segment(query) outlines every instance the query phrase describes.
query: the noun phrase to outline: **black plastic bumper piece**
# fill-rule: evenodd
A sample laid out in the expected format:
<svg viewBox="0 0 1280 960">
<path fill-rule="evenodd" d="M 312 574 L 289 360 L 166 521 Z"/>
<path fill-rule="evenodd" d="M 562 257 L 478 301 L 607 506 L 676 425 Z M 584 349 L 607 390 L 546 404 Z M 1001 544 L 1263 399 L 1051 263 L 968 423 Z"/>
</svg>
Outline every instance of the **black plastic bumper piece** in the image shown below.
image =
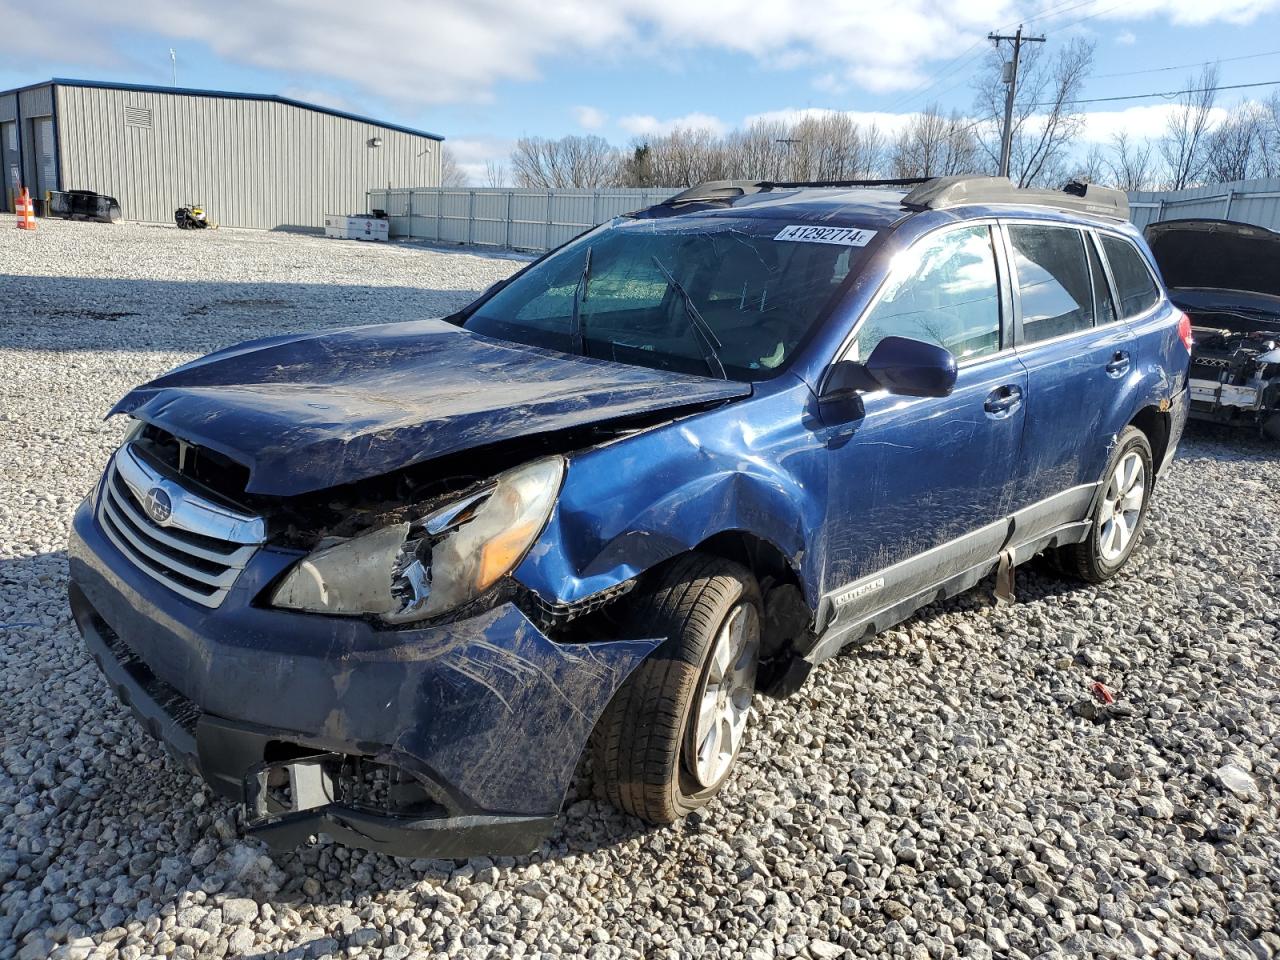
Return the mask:
<svg viewBox="0 0 1280 960">
<path fill-rule="evenodd" d="M 70 586 L 70 605 L 87 650 L 122 703 L 129 707 L 142 726 L 188 769 L 225 797 L 245 801 L 251 799 L 244 785 L 262 759 L 273 734 L 202 713 L 197 705 L 160 679 L 97 614 L 75 583 Z M 554 827 L 557 816 L 487 815 L 459 815 L 422 818 L 391 815 L 334 804 L 262 818 L 246 808 L 246 832 L 277 850 L 314 842 L 320 832 L 343 844 L 396 856 L 451 859 L 478 856 L 517 856 L 533 852 Z"/>
<path fill-rule="evenodd" d="M 194 704 L 156 676 L 97 615 L 76 585 L 70 586 L 70 606 L 87 650 L 121 703 L 129 707 L 137 719 L 149 733 L 163 744 L 193 774 L 200 774 L 196 736 L 199 711 Z"/>
<path fill-rule="evenodd" d="M 274 849 L 287 850 L 314 841 L 321 832 L 345 845 L 402 857 L 451 859 L 478 856 L 517 856 L 534 852 L 553 827 L 557 817 L 464 816 L 415 820 L 401 817 L 390 817 L 350 808 L 332 805 L 286 815 L 247 827 L 248 834 L 262 840 Z"/>
</svg>

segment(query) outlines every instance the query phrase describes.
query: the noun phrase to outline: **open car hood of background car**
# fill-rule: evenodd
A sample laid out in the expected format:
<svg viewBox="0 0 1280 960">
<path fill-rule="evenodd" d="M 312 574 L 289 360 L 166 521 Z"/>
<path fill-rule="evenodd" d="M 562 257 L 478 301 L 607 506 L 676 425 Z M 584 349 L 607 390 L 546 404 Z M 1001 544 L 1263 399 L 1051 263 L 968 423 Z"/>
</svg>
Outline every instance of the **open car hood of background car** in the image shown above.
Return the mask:
<svg viewBox="0 0 1280 960">
<path fill-rule="evenodd" d="M 577 356 L 481 337 L 437 319 L 344 329 L 309 336 L 272 338 L 231 347 L 187 364 L 128 393 L 108 414 L 128 413 L 189 442 L 221 453 L 250 469 L 247 493 L 292 496 L 368 478 L 447 454 L 540 433 L 748 396 L 751 384 L 703 378 Z"/>
<path fill-rule="evenodd" d="M 1149 224 L 1145 230 L 1145 235 L 1167 286 L 1202 291 L 1238 291 L 1278 298 L 1274 308 L 1280 314 L 1280 234 L 1261 227 L 1225 220 L 1175 220 Z M 1213 297 L 1197 296 L 1207 309 Z M 1229 303 L 1235 298 L 1219 297 L 1217 303 Z"/>
</svg>

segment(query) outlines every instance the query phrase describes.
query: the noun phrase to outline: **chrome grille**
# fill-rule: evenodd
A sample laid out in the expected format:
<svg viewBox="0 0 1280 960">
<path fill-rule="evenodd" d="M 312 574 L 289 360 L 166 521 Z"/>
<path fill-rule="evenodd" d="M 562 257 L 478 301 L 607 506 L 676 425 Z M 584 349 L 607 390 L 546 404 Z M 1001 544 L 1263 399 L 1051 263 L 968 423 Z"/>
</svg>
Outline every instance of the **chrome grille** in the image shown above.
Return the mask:
<svg viewBox="0 0 1280 960">
<path fill-rule="evenodd" d="M 111 459 L 98 503 L 98 519 L 107 538 L 142 571 L 185 598 L 208 607 L 218 607 L 266 535 L 262 518 L 243 514 L 195 494 L 154 470 L 127 444 Z"/>
</svg>

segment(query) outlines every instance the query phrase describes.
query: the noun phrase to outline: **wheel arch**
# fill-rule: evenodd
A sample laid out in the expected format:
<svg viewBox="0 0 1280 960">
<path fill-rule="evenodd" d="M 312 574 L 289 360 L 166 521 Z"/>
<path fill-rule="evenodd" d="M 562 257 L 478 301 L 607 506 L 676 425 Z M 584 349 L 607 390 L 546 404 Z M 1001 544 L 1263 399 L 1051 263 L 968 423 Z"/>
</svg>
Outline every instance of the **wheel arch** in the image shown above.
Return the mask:
<svg viewBox="0 0 1280 960">
<path fill-rule="evenodd" d="M 1157 405 L 1148 405 L 1140 409 L 1129 423 L 1144 433 L 1152 450 L 1152 468 L 1154 474 L 1158 474 L 1170 441 L 1172 429 L 1172 415 L 1167 411 L 1162 411 Z"/>
</svg>

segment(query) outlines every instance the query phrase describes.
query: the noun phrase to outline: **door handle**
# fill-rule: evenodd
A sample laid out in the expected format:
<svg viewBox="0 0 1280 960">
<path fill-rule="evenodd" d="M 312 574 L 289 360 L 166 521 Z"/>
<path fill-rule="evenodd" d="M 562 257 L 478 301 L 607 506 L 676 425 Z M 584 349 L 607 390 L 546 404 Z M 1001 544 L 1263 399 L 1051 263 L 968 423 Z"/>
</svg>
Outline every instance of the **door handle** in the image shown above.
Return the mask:
<svg viewBox="0 0 1280 960">
<path fill-rule="evenodd" d="M 1106 365 L 1105 369 L 1108 375 L 1112 377 L 1117 377 L 1121 376 L 1127 372 L 1130 366 L 1130 357 L 1127 351 L 1117 351 Z"/>
<path fill-rule="evenodd" d="M 1023 397 L 1022 389 L 1016 385 L 1004 385 L 993 390 L 988 396 L 984 404 L 984 409 L 988 415 L 994 419 L 1000 419 L 1008 416 L 1021 405 Z"/>
</svg>

